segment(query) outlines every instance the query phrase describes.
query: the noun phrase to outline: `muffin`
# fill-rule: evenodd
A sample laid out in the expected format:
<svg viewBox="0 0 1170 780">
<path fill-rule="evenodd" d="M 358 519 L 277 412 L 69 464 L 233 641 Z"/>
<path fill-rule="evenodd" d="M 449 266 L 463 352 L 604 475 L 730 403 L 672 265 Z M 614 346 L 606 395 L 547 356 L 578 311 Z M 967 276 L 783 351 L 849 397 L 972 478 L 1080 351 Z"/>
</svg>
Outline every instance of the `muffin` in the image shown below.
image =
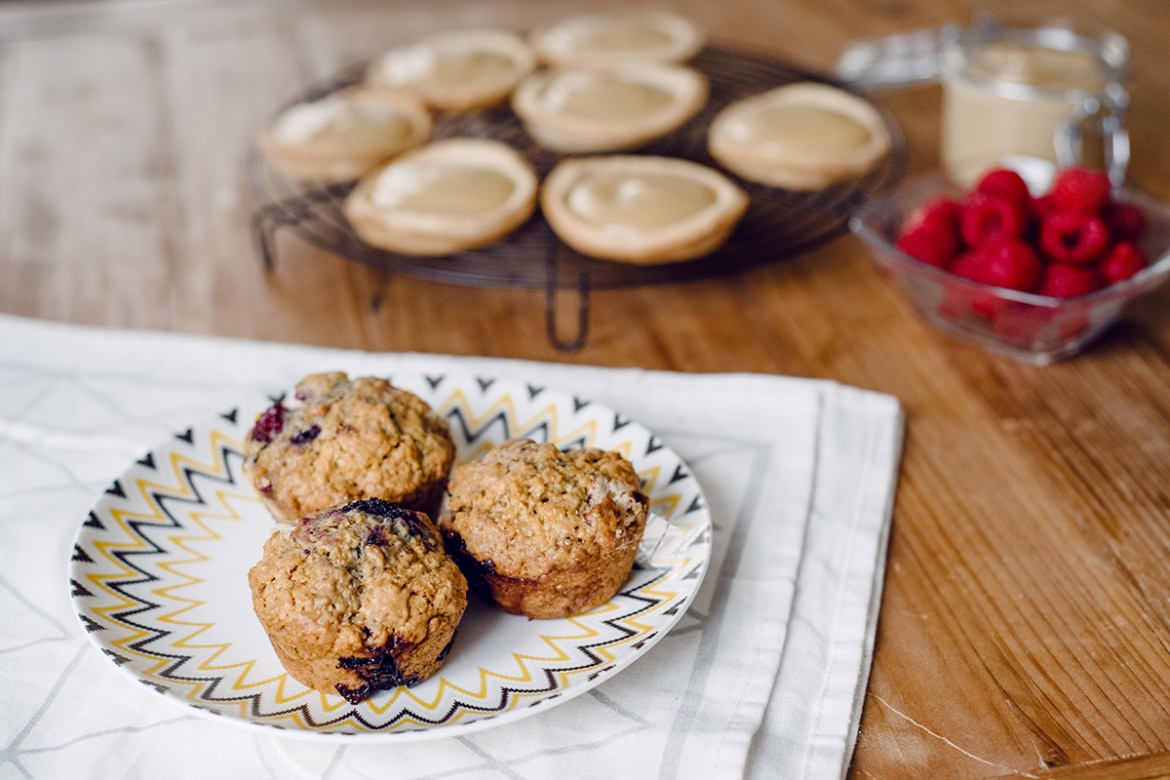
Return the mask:
<svg viewBox="0 0 1170 780">
<path fill-rule="evenodd" d="M 481 589 L 505 611 L 533 618 L 558 618 L 579 614 L 605 603 L 616 594 L 630 574 L 646 524 L 649 504 L 633 465 L 618 453 L 589 448 L 563 452 L 553 444 L 513 438 L 490 451 L 480 460 L 456 467 L 450 482 L 446 508 L 439 521 L 448 553 L 460 564 L 472 585 Z"/>
<path fill-rule="evenodd" d="M 280 521 L 289 522 L 363 498 L 379 498 L 433 514 L 441 498 L 456 451 L 446 422 L 418 397 L 375 376 L 350 379 L 340 371 L 306 376 L 296 387 L 295 394 L 302 404 L 289 406 L 279 399 L 260 416 L 246 439 L 244 471 L 273 515 Z"/>
<path fill-rule="evenodd" d="M 263 557 L 248 573 L 254 610 L 285 670 L 299 682 L 325 693 L 338 693 L 355 705 L 379 690 L 413 685 L 434 675 L 444 662 L 467 604 L 467 581 L 453 561 L 444 553 L 438 530 L 427 515 L 378 499 L 365 499 L 277 529 L 264 545 Z"/>
</svg>

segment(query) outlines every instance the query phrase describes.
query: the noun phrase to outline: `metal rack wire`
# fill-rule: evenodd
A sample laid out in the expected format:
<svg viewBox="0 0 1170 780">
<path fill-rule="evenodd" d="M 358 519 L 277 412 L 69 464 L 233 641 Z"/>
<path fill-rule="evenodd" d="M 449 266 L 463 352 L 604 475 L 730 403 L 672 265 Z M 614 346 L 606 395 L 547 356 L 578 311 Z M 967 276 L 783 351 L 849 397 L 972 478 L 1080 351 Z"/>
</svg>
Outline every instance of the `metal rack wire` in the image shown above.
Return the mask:
<svg viewBox="0 0 1170 780">
<path fill-rule="evenodd" d="M 682 262 L 646 267 L 587 258 L 559 241 L 539 212 L 504 240 L 483 248 L 440 258 L 407 256 L 379 249 L 360 241 L 342 213 L 342 204 L 353 185 L 310 185 L 290 179 L 268 165 L 256 146 L 247 153 L 247 178 L 258 204 L 252 222 L 261 258 L 268 270 L 275 266 L 275 232 L 285 227 L 318 247 L 381 270 L 436 282 L 478 287 L 543 289 L 546 293 L 546 327 L 551 344 L 564 351 L 579 349 L 587 340 L 590 293 L 595 290 L 686 281 L 737 272 L 805 252 L 845 231 L 849 214 L 870 195 L 897 180 L 906 169 L 905 141 L 895 121 L 885 118 L 894 146 L 888 156 L 866 175 L 817 192 L 795 192 L 739 181 L 750 197 L 749 209 L 726 244 L 708 257 Z M 637 150 L 641 153 L 679 157 L 717 167 L 706 150 L 706 131 L 716 113 L 731 102 L 788 83 L 805 80 L 832 83 L 829 79 L 761 54 L 710 45 L 691 62 L 709 79 L 710 97 L 704 109 L 681 128 Z M 500 106 L 475 112 L 446 114 L 436 117 L 433 137 L 484 137 L 507 142 L 526 156 L 542 178 L 559 160 L 561 156 L 535 144 L 509 106 Z M 558 291 L 577 291 L 577 332 L 563 339 L 556 329 Z M 297 97 L 290 104 L 314 99 L 361 80 L 362 68 L 353 68 Z"/>
</svg>

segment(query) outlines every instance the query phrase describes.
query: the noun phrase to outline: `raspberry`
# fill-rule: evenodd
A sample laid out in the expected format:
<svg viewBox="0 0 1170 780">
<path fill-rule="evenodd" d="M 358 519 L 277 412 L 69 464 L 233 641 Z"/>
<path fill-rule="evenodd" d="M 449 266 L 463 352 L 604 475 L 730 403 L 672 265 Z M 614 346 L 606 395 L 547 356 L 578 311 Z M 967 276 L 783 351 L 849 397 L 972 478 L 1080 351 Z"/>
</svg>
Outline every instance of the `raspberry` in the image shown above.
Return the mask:
<svg viewBox="0 0 1170 780">
<path fill-rule="evenodd" d="M 1060 210 L 1086 214 L 1097 214 L 1109 200 L 1111 193 L 1111 184 L 1107 175 L 1100 171 L 1078 168 L 1068 168 L 1061 171 L 1056 175 L 1051 190 L 1054 202 Z"/>
<path fill-rule="evenodd" d="M 997 311 L 993 323 L 993 331 L 1007 343 L 1022 347 L 1028 347 L 1043 331 L 1051 319 L 1051 312 L 1042 307 L 1016 302 L 1005 301 L 1004 305 Z"/>
<path fill-rule="evenodd" d="M 1015 239 L 1007 239 L 985 246 L 981 251 L 982 261 L 976 272 L 976 280 L 993 286 L 1027 292 L 1033 290 L 1039 282 L 1043 273 L 1043 265 L 1032 248 L 1025 243 Z"/>
<path fill-rule="evenodd" d="M 973 247 L 1004 238 L 1016 238 L 1022 235 L 1026 226 L 1026 215 L 1020 208 L 1005 199 L 976 192 L 971 194 L 964 200 L 960 218 L 960 227 L 963 240 Z"/>
<path fill-rule="evenodd" d="M 1047 267 L 1039 287 L 1039 294 L 1046 296 L 1064 299 L 1078 297 L 1092 292 L 1100 288 L 1102 283 L 1101 279 L 1097 273 L 1091 269 L 1078 266 L 1059 264 L 1054 264 Z"/>
<path fill-rule="evenodd" d="M 969 251 L 958 255 L 951 264 L 948 270 L 955 275 L 968 279 L 977 281 L 979 277 L 980 272 L 984 259 L 982 253 L 977 251 Z"/>
<path fill-rule="evenodd" d="M 276 400 L 273 404 L 260 415 L 251 432 L 251 440 L 263 443 L 271 443 L 280 433 L 283 429 L 285 424 L 287 409 L 280 400 Z"/>
<path fill-rule="evenodd" d="M 1059 263 L 1084 264 L 1092 263 L 1101 257 L 1109 249 L 1110 235 L 1103 221 L 1097 217 L 1079 213 L 1060 211 L 1049 215 L 1041 222 L 1039 238 L 1040 249 L 1052 260 Z"/>
<path fill-rule="evenodd" d="M 896 244 L 898 249 L 924 263 L 938 267 L 945 267 L 958 251 L 958 238 L 953 228 L 939 222 L 925 221 L 898 237 Z"/>
<path fill-rule="evenodd" d="M 1100 265 L 1100 272 L 1106 284 L 1113 284 L 1131 278 L 1148 265 L 1146 254 L 1138 247 L 1127 240 L 1116 244 Z"/>
<path fill-rule="evenodd" d="M 949 306 L 955 307 L 957 301 L 961 301 L 964 306 L 979 315 L 990 318 L 994 316 L 1001 299 L 993 292 L 952 290 L 949 293 Z M 982 248 L 963 253 L 956 257 L 949 269 L 954 275 L 979 283 L 984 283 L 985 269 L 989 259 L 988 254 Z"/>
<path fill-rule="evenodd" d="M 1046 193 L 1033 199 L 1031 205 L 1030 216 L 1034 221 L 1039 222 L 1049 215 L 1059 210 L 1055 202 L 1051 193 Z"/>
<path fill-rule="evenodd" d="M 914 230 L 924 224 L 931 224 L 945 226 L 954 231 L 958 230 L 960 207 L 959 202 L 947 197 L 938 197 L 926 201 L 912 211 L 903 224 L 902 231 L 907 232 Z"/>
<path fill-rule="evenodd" d="M 975 191 L 989 196 L 1002 198 L 1015 205 L 1026 213 L 1028 209 L 1031 198 L 1028 186 L 1018 172 L 1004 168 L 997 168 L 986 172 L 975 185 Z"/>
<path fill-rule="evenodd" d="M 1109 202 L 1104 208 L 1101 216 L 1113 237 L 1117 241 L 1138 241 L 1144 234 L 1147 227 L 1147 219 L 1145 213 L 1138 207 L 1132 204 L 1119 202 Z"/>
</svg>

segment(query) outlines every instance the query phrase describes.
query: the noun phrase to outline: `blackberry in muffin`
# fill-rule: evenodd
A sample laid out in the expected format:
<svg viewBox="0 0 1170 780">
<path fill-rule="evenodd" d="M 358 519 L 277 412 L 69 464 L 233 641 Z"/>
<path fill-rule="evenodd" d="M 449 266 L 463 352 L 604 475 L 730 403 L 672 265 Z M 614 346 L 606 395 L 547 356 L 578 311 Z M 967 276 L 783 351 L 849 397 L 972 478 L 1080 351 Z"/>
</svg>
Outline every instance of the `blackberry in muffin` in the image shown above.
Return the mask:
<svg viewBox="0 0 1170 780">
<path fill-rule="evenodd" d="M 455 563 L 445 554 L 438 529 L 426 514 L 379 499 L 363 499 L 292 524 L 280 524 L 265 544 L 262 558 L 248 573 L 254 610 L 286 672 L 303 684 L 326 693 L 338 693 L 355 705 L 379 690 L 415 685 L 435 674 L 443 665 L 467 605 L 467 581 Z"/>
<path fill-rule="evenodd" d="M 379 498 L 435 515 L 456 451 L 447 423 L 417 396 L 375 376 L 351 379 L 342 371 L 309 375 L 296 385 L 295 394 L 301 404 L 287 405 L 279 399 L 260 415 L 246 439 L 244 470 L 269 510 L 280 521 L 291 522 L 362 498 Z"/>
</svg>

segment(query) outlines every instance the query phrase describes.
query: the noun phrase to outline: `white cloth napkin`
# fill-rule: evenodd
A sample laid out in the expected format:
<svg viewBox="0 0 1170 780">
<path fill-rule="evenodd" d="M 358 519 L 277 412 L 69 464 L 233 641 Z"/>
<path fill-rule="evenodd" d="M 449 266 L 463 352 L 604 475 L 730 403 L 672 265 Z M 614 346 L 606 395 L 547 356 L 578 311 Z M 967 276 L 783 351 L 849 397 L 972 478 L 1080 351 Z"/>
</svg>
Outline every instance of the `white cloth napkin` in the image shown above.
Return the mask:
<svg viewBox="0 0 1170 780">
<path fill-rule="evenodd" d="M 414 354 L 380 354 L 152 333 L 88 329 L 0 315 L 0 732 L 0 777 L 330 777 L 514 777 L 818 778 L 843 776 L 851 756 L 871 656 L 903 430 L 902 412 L 895 398 L 826 381 L 743 374 L 702 375 Z M 649 428 L 685 459 L 705 490 L 714 524 L 713 556 L 704 585 L 683 620 L 642 658 L 585 694 L 526 719 L 459 737 L 397 744 L 308 742 L 212 719 L 135 683 L 88 642 L 73 613 L 66 572 L 75 534 L 95 498 L 136 457 L 193 421 L 291 385 L 304 374 L 331 368 L 357 375 L 402 372 L 459 372 L 541 383 L 607 404 Z"/>
</svg>

